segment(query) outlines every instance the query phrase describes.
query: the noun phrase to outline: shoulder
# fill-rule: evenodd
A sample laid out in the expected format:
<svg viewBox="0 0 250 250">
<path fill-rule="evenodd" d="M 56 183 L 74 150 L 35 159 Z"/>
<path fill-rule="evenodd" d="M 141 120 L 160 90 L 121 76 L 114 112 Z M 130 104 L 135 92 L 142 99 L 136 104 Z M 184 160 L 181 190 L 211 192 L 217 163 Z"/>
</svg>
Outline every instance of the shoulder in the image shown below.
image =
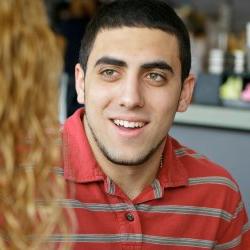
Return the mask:
<svg viewBox="0 0 250 250">
<path fill-rule="evenodd" d="M 229 172 L 225 167 L 218 164 L 209 159 L 204 155 L 188 147 L 183 145 L 173 138 L 171 138 L 173 150 L 177 159 L 181 162 L 187 171 L 189 176 L 192 177 L 204 177 L 215 176 L 227 178 L 234 182 L 235 182 L 233 178 Z"/>
<path fill-rule="evenodd" d="M 226 168 L 210 160 L 206 157 L 202 155 L 194 150 L 182 145 L 177 141 L 171 137 L 174 152 L 177 160 L 178 160 L 187 173 L 188 179 L 189 199 L 200 200 L 198 201 L 206 207 L 212 207 L 224 210 L 231 214 L 230 219 L 231 220 L 237 212 L 238 210 L 242 210 L 244 206 L 243 205 L 242 199 L 239 187 L 235 180 Z"/>
<path fill-rule="evenodd" d="M 176 158 L 185 170 L 187 172 L 188 180 L 188 184 L 190 191 L 197 195 L 200 194 L 208 199 L 213 200 L 214 204 L 219 202 L 218 200 L 230 207 L 230 210 L 233 211 L 241 199 L 241 196 L 238 184 L 233 177 L 225 167 L 218 164 L 210 160 L 205 156 L 201 154 L 194 150 L 182 145 L 177 141 L 171 137 L 172 143 L 172 147 Z"/>
</svg>

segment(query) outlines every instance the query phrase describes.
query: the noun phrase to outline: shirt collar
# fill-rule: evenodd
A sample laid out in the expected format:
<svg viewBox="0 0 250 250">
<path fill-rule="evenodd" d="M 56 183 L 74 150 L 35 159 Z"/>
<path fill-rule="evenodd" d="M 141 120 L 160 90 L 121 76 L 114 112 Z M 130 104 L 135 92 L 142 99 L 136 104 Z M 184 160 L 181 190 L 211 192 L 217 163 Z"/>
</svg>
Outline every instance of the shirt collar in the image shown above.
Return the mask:
<svg viewBox="0 0 250 250">
<path fill-rule="evenodd" d="M 76 111 L 72 116 L 67 119 L 64 125 L 62 133 L 63 137 L 63 153 L 64 175 L 66 179 L 77 182 L 82 183 L 104 180 L 106 178 L 95 159 L 87 139 L 82 120 L 84 113 L 84 109 L 82 108 Z M 175 152 L 177 149 L 181 147 L 174 139 L 168 136 L 163 154 L 164 158 L 162 166 L 159 171 L 158 177 L 157 177 L 163 187 L 167 188 L 172 187 L 184 186 L 188 184 L 188 177 L 187 172 L 181 161 L 176 157 Z"/>
<path fill-rule="evenodd" d="M 181 160 L 177 158 L 176 153 L 176 152 L 181 146 L 177 141 L 170 136 L 168 136 L 167 139 L 163 154 L 163 162 L 162 166 L 159 171 L 158 176 L 158 178 L 161 184 L 164 188 L 173 187 L 185 186 L 188 185 L 188 174 L 186 169 Z"/>
<path fill-rule="evenodd" d="M 93 154 L 87 139 L 82 120 L 84 112 L 83 108 L 76 111 L 72 116 L 67 119 L 64 125 L 62 134 L 63 138 L 63 153 L 64 175 L 66 179 L 77 182 L 86 182 L 99 181 L 104 179 L 105 177 L 98 165 Z"/>
</svg>

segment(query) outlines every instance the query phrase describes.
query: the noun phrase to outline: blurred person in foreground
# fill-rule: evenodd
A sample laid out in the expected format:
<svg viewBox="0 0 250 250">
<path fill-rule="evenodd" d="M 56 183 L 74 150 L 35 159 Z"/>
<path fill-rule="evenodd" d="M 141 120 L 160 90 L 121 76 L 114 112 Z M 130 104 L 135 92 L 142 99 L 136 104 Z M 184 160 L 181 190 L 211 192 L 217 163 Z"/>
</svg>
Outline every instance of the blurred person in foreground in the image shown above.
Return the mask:
<svg viewBox="0 0 250 250">
<path fill-rule="evenodd" d="M 195 81 L 194 75 L 190 74 L 191 59 L 189 34 L 184 24 L 171 7 L 159 0 L 122 0 L 106 5 L 97 13 L 88 26 L 81 45 L 80 60 L 75 69 L 78 101 L 85 105 L 85 109 L 79 109 L 64 123 L 63 135 L 64 176 L 69 185 L 75 186 L 75 193 L 62 202 L 62 206 L 75 208 L 79 229 L 72 235 L 68 235 L 67 239 L 75 244 L 73 249 L 78 250 L 144 249 L 161 250 L 229 249 L 245 250 L 250 249 L 248 220 L 237 184 L 225 169 L 210 161 L 205 157 L 182 145 L 168 134 L 176 112 L 185 112 L 190 103 Z M 60 242 L 61 238 L 54 236 L 54 240 Z"/>
<path fill-rule="evenodd" d="M 58 104 L 57 93 L 59 78 L 62 67 L 62 52 L 56 38 L 49 28 L 43 2 L 39 0 L 0 0 L 0 132 L 0 249 L 23 250 L 53 249 L 55 245 L 46 243 L 49 234 L 57 232 L 67 233 L 67 219 L 63 218 L 64 212 L 55 204 L 55 199 L 64 198 L 64 183 L 60 177 L 56 175 L 53 169 L 59 162 L 58 141 L 58 118 L 57 108 Z M 56 247 L 62 249 L 67 248 L 62 244 Z"/>
</svg>

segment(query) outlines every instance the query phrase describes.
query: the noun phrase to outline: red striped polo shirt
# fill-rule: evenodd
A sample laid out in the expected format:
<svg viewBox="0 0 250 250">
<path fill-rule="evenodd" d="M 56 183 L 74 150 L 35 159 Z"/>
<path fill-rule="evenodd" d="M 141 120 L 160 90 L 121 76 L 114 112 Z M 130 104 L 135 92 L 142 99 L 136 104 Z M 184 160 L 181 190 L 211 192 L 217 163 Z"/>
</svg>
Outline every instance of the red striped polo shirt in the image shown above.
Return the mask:
<svg viewBox="0 0 250 250">
<path fill-rule="evenodd" d="M 131 201 L 116 184 L 102 172 L 94 157 L 87 139 L 82 122 L 83 109 L 79 109 L 66 122 L 63 129 L 63 156 L 64 166 L 62 172 L 69 185 L 74 188 L 74 192 L 69 195 L 67 199 L 59 200 L 61 206 L 74 208 L 78 223 L 77 228 L 71 235 L 51 235 L 51 241 L 58 242 L 64 241 L 73 242 L 73 250 L 112 250 L 116 249 L 137 250 L 141 249 L 150 250 L 183 250 L 212 249 L 221 250 L 225 249 L 250 250 L 250 232 L 246 213 L 237 184 L 227 171 L 201 155 L 181 145 L 174 139 L 168 136 L 164 151 L 164 161 L 155 179 L 150 186 L 146 187 L 140 195 Z"/>
</svg>

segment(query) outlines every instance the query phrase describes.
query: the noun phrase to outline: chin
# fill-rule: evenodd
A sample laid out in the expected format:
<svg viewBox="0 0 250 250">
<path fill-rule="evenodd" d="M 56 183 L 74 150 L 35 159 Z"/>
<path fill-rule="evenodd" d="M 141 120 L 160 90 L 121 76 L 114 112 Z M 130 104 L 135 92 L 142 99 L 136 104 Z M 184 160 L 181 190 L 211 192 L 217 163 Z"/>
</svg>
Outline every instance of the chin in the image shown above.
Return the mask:
<svg viewBox="0 0 250 250">
<path fill-rule="evenodd" d="M 147 161 L 150 157 L 151 155 L 149 154 L 143 155 L 138 152 L 138 154 L 135 154 L 135 152 L 131 153 L 124 154 L 124 152 L 120 153 L 114 153 L 114 151 L 112 151 L 112 153 L 105 151 L 103 151 L 104 156 L 111 162 L 118 165 L 131 166 L 135 166 L 140 165 Z"/>
</svg>

